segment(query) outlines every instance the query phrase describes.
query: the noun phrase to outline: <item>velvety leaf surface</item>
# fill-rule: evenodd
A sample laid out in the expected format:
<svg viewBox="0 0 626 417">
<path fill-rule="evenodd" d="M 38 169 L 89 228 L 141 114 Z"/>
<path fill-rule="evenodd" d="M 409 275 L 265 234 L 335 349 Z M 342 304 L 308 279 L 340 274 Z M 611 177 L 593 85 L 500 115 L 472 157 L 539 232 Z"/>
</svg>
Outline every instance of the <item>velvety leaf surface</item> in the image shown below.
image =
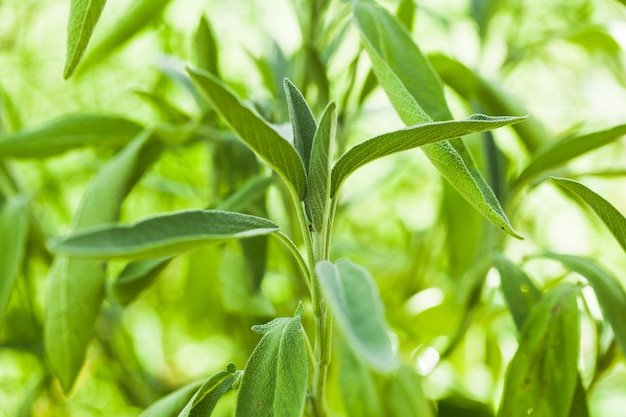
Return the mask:
<svg viewBox="0 0 626 417">
<path fill-rule="evenodd" d="M 139 417 L 177 417 L 183 409 L 195 395 L 198 391 L 208 380 L 201 380 L 189 384 L 171 393 L 155 402 L 142 412 Z"/>
<path fill-rule="evenodd" d="M 313 141 L 308 177 L 308 192 L 305 202 L 307 210 L 315 231 L 325 231 L 325 223 L 327 216 L 328 204 L 330 197 L 330 167 L 331 149 L 335 137 L 337 116 L 335 103 L 331 102 L 326 108 L 323 113 Z"/>
<path fill-rule="evenodd" d="M 518 350 L 509 365 L 507 372 L 501 406 L 498 415 L 502 417 L 520 417 L 537 416 L 568 417 L 574 396 L 578 374 L 579 322 L 577 303 L 578 287 L 570 284 L 563 284 L 544 295 L 534 308 L 527 320 L 519 340 Z"/>
<path fill-rule="evenodd" d="M 266 219 L 244 214 L 217 210 L 184 210 L 176 212 L 148 217 L 131 225 L 107 225 L 75 233 L 55 240 L 51 245 L 51 249 L 58 253 L 75 257 L 120 258 L 136 259 L 150 257 L 173 255 L 205 245 L 219 243 L 224 241 L 268 234 L 278 230 L 278 226 Z"/>
<path fill-rule="evenodd" d="M 590 189 L 581 183 L 570 179 L 552 177 L 552 180 L 562 187 L 576 194 L 583 201 L 593 209 L 613 234 L 624 251 L 626 251 L 626 218 L 617 209 L 601 196 Z"/>
<path fill-rule="evenodd" d="M 99 19 L 106 2 L 106 0 L 72 0 L 70 4 L 70 12 L 67 35 L 67 51 L 64 72 L 64 78 L 66 79 L 70 77 L 81 58 L 87 46 L 93 31 Z"/>
<path fill-rule="evenodd" d="M 150 286 L 172 259 L 172 257 L 158 258 L 131 262 L 126 266 L 109 288 L 109 292 L 115 302 L 125 305 L 135 300 L 141 292 Z"/>
<path fill-rule="evenodd" d="M 272 167 L 297 193 L 302 201 L 306 195 L 306 174 L 302 160 L 292 145 L 275 131 L 267 122 L 245 105 L 226 87 L 215 77 L 209 73 L 200 70 L 188 69 L 189 73 L 194 81 L 202 90 L 214 108 L 245 143 Z"/>
<path fill-rule="evenodd" d="M 362 360 L 375 370 L 382 372 L 390 372 L 397 368 L 398 362 L 392 348 L 388 327 L 386 323 L 382 301 L 375 282 L 368 271 L 346 259 L 340 259 L 335 264 L 325 261 L 319 262 L 316 266 L 315 270 L 338 327 L 349 345 Z"/>
<path fill-rule="evenodd" d="M 311 156 L 311 150 L 313 145 L 313 141 L 317 128 L 317 124 L 313 115 L 307 103 L 302 94 L 290 80 L 284 79 L 284 86 L 285 94 L 287 99 L 293 131 L 294 139 L 294 146 L 301 158 L 304 164 L 305 170 L 309 173 L 309 163 Z"/>
<path fill-rule="evenodd" d="M 0 207 L 0 320 L 2 320 L 6 308 L 8 304 L 12 288 L 16 278 L 20 271 L 25 254 L 28 234 L 28 221 L 26 207 L 26 198 L 17 196 L 7 199 Z"/>
<path fill-rule="evenodd" d="M 303 413 L 306 399 L 308 379 L 308 365 L 303 328 L 301 323 L 302 307 L 301 305 L 293 318 L 277 318 L 266 324 L 254 326 L 253 330 L 263 336 L 255 348 L 247 363 L 238 393 L 235 417 L 301 417 Z"/>
<path fill-rule="evenodd" d="M 177 417 L 209 417 L 212 413 L 219 399 L 226 393 L 231 390 L 244 373 L 241 371 L 237 371 L 234 364 L 231 363 L 228 370 L 222 371 L 210 377 L 208 381 L 203 384 L 198 390 Z"/>
<path fill-rule="evenodd" d="M 34 129 L 19 131 L 4 137 L 0 136 L 0 158 L 43 158 L 53 156 L 81 146 L 106 145 L 120 145 L 128 143 L 141 132 L 142 127 L 135 123 L 121 117 L 100 115 L 71 115 L 52 121 L 47 124 Z"/>
</svg>

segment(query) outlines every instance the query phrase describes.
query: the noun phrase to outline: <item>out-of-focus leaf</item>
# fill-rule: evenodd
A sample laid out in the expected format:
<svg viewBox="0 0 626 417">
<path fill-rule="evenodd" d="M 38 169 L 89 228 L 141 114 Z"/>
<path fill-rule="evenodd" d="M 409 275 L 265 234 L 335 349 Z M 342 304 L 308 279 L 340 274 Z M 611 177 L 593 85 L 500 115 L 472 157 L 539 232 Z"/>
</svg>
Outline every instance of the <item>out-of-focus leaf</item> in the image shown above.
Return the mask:
<svg viewBox="0 0 626 417">
<path fill-rule="evenodd" d="M 376 388 L 372 374 L 368 367 L 359 360 L 348 346 L 343 342 L 339 347 L 338 351 L 339 369 L 338 375 L 340 392 L 343 405 L 348 416 L 373 417 L 383 416 L 381 403 Z"/>
<path fill-rule="evenodd" d="M 567 268 L 585 277 L 595 292 L 598 302 L 606 320 L 608 321 L 612 328 L 618 344 L 626 356 L 626 322 L 624 319 L 626 316 L 626 292 L 618 280 L 599 266 L 593 260 L 576 256 L 550 253 L 542 256 L 559 261 Z"/>
<path fill-rule="evenodd" d="M 135 123 L 121 117 L 97 115 L 74 115 L 58 119 L 38 128 L 16 132 L 0 138 L 0 158 L 43 158 L 56 155 L 81 146 L 106 145 L 121 145 L 127 143 L 141 132 L 142 127 Z"/>
<path fill-rule="evenodd" d="M 346 259 L 341 259 L 333 264 L 327 261 L 319 262 L 316 266 L 315 270 L 336 322 L 347 342 L 359 357 L 373 369 L 385 373 L 395 370 L 399 364 L 391 344 L 390 331 L 386 323 L 383 304 L 375 282 L 368 271 Z"/>
<path fill-rule="evenodd" d="M 11 291 L 15 280 L 20 270 L 25 255 L 28 232 L 28 222 L 26 208 L 26 199 L 21 196 L 9 198 L 0 207 L 0 320 L 2 320 L 4 313 L 9 301 Z"/>
<path fill-rule="evenodd" d="M 242 185 L 232 194 L 223 201 L 217 205 L 216 209 L 226 211 L 243 211 L 253 203 L 263 196 L 266 192 L 268 187 L 272 182 L 272 178 L 267 176 L 258 176 L 249 180 Z"/>
<path fill-rule="evenodd" d="M 435 416 L 432 404 L 426 397 L 422 387 L 422 379 L 413 367 L 403 364 L 398 370 L 385 384 L 385 396 L 383 397 L 388 411 L 388 415 L 392 416 L 421 417 L 433 417 Z"/>
<path fill-rule="evenodd" d="M 185 210 L 176 212 L 148 217 L 131 225 L 106 225 L 76 232 L 67 236 L 58 238 L 52 242 L 51 249 L 58 253 L 75 257 L 137 259 L 173 255 L 205 245 L 219 243 L 230 240 L 269 234 L 278 230 L 278 226 L 269 220 L 245 214 L 215 210 Z"/>
<path fill-rule="evenodd" d="M 143 411 L 140 417 L 177 417 L 181 411 L 195 395 L 195 394 L 208 380 L 200 380 L 189 384 L 181 388 L 158 400 Z"/>
<path fill-rule="evenodd" d="M 412 30 L 413 26 L 414 19 L 416 6 L 414 0 L 401 0 L 396 11 L 396 15 L 399 20 L 406 28 L 409 32 Z"/>
<path fill-rule="evenodd" d="M 464 135 L 480 132 L 523 121 L 525 117 L 511 117 L 507 116 L 493 117 L 480 114 L 475 114 L 464 120 L 455 120 L 439 122 L 427 122 L 378 136 L 365 141 L 349 149 L 336 163 L 332 171 L 332 181 L 331 196 L 334 196 L 342 182 L 353 172 L 360 167 L 374 160 L 394 153 L 437 142 L 455 138 Z"/>
<path fill-rule="evenodd" d="M 65 79 L 69 78 L 78 64 L 87 46 L 96 25 L 99 19 L 106 2 L 106 0 L 72 0 L 70 4 L 70 13 L 67 34 L 67 50 L 65 66 L 63 75 Z"/>
<path fill-rule="evenodd" d="M 302 94 L 290 80 L 284 79 L 284 88 L 290 114 L 291 122 L 293 130 L 294 146 L 301 158 L 303 162 L 305 170 L 309 173 L 309 166 L 313 141 L 317 128 L 317 124 L 313 115 L 307 103 Z"/>
<path fill-rule="evenodd" d="M 196 63 L 197 67 L 213 74 L 219 77 L 219 73 L 218 48 L 213 29 L 208 19 L 202 15 L 195 35 Z"/>
<path fill-rule="evenodd" d="M 517 182 L 523 182 L 542 172 L 558 166 L 567 162 L 592 150 L 610 143 L 620 138 L 626 134 L 626 125 L 619 125 L 610 129 L 580 136 L 574 136 L 568 137 L 556 142 L 552 142 L 538 149 L 532 156 L 532 158 L 518 177 Z"/>
<path fill-rule="evenodd" d="M 7 132 L 21 129 L 22 121 L 18 111 L 13 101 L 0 84 L 0 137 Z"/>
<path fill-rule="evenodd" d="M 595 211 L 617 240 L 621 247 L 626 251 L 626 218 L 612 205 L 602 197 L 581 183 L 570 179 L 551 177 L 552 180 L 562 187 L 574 193 Z"/>
<path fill-rule="evenodd" d="M 306 44 L 304 49 L 305 55 L 305 61 L 306 69 L 305 76 L 314 82 L 318 92 L 317 101 L 321 103 L 327 103 L 329 100 L 329 81 L 327 75 L 327 71 L 323 59 L 315 48 L 308 44 Z"/>
<path fill-rule="evenodd" d="M 607 28 L 601 25 L 594 25 L 590 24 L 579 28 L 579 29 L 567 36 L 566 40 L 572 43 L 580 46 L 591 52 L 599 52 L 608 55 L 618 54 L 622 49 L 618 41 L 608 32 Z"/>
<path fill-rule="evenodd" d="M 163 118 L 168 122 L 178 124 L 187 123 L 190 119 L 190 117 L 176 106 L 160 95 L 149 92 L 137 90 L 133 92 L 145 100 L 152 105 L 154 109 L 158 111 Z"/>
<path fill-rule="evenodd" d="M 253 330 L 263 336 L 255 348 L 247 363 L 237 397 L 236 417 L 301 417 L 303 413 L 306 399 L 308 379 L 308 364 L 305 343 L 305 336 L 301 321 L 304 307 L 300 304 L 294 318 L 277 318 L 266 324 L 254 326 Z"/>
<path fill-rule="evenodd" d="M 575 392 L 578 375 L 579 319 L 577 301 L 578 287 L 570 284 L 562 284 L 543 296 L 533 309 L 524 326 L 519 342 L 518 350 L 509 365 L 507 372 L 502 400 L 498 416 L 503 417 L 520 417 L 537 416 L 568 417 Z"/>
<path fill-rule="evenodd" d="M 202 89 L 214 108 L 246 144 L 271 166 L 286 182 L 289 186 L 293 188 L 301 200 L 306 196 L 306 174 L 302 160 L 294 148 L 258 115 L 249 108 L 241 103 L 237 97 L 216 78 L 207 72 L 190 69 L 189 72 L 192 78 Z"/>
<path fill-rule="evenodd" d="M 113 283 L 109 286 L 109 292 L 115 302 L 125 305 L 135 300 L 141 292 L 150 286 L 172 259 L 172 257 L 159 258 L 132 262 L 128 264 Z"/>
<path fill-rule="evenodd" d="M 46 352 L 53 372 L 60 380 L 64 391 L 69 392 L 82 365 L 104 295 L 104 285 L 106 264 L 99 261 L 70 259 L 62 257 L 57 257 L 51 269 L 44 327 L 44 340 Z M 79 230 L 102 223 L 108 223 L 118 220 L 122 201 L 152 162 L 156 159 L 162 148 L 148 130 L 141 134 L 112 159 L 98 172 L 90 183 L 73 220 L 72 230 Z"/>
<path fill-rule="evenodd" d="M 241 377 L 243 373 L 242 371 L 237 371 L 234 363 L 229 363 L 227 369 L 219 372 L 208 379 L 198 390 L 177 417 L 209 417 L 212 413 L 219 399 L 226 393 L 231 390 Z"/>
<path fill-rule="evenodd" d="M 445 398 L 438 401 L 438 412 L 437 417 L 493 417 L 494 414 L 490 406 L 472 399 L 458 396 L 454 396 Z"/>
</svg>

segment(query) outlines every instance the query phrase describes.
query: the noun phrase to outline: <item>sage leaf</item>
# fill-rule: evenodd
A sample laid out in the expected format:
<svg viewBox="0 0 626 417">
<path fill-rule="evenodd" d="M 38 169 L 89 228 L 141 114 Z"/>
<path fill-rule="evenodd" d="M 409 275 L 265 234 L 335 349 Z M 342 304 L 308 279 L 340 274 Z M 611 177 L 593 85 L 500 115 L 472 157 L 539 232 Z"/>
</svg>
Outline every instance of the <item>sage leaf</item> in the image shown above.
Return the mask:
<svg viewBox="0 0 626 417">
<path fill-rule="evenodd" d="M 387 409 L 391 411 L 389 415 L 411 417 L 435 417 L 432 405 L 426 396 L 422 387 L 422 377 L 416 372 L 414 367 L 403 364 L 385 385 L 385 394 L 384 398 L 387 404 Z"/>
<path fill-rule="evenodd" d="M 173 392 L 153 403 L 141 413 L 139 417 L 177 417 L 183 409 L 195 395 L 198 391 L 208 380 L 199 380 L 191 383 Z"/>
<path fill-rule="evenodd" d="M 99 19 L 106 2 L 106 0 L 72 0 L 70 4 L 70 13 L 67 34 L 67 50 L 65 66 L 63 75 L 65 79 L 69 78 L 78 64 L 87 46 L 93 31 Z"/>
<path fill-rule="evenodd" d="M 297 194 L 301 201 L 306 197 L 306 174 L 302 160 L 292 145 L 270 126 L 267 122 L 245 105 L 226 87 L 213 75 L 204 71 L 192 69 L 187 70 L 195 83 L 199 86 L 214 108 L 245 143 L 274 169 Z"/>
<path fill-rule="evenodd" d="M 580 182 L 564 178 L 551 177 L 551 179 L 563 188 L 569 190 L 575 194 L 595 211 L 617 240 L 624 251 L 626 251 L 626 218 L 617 209 L 601 196 L 588 188 Z"/>
<path fill-rule="evenodd" d="M 309 163 L 311 156 L 311 152 L 313 141 L 317 128 L 317 124 L 313 115 L 307 103 L 302 94 L 290 80 L 284 79 L 284 88 L 289 110 L 293 130 L 294 146 L 301 158 L 303 162 L 305 170 L 309 173 Z"/>
<path fill-rule="evenodd" d="M 570 284 L 564 284 L 557 287 L 542 297 L 534 308 L 527 320 L 519 340 L 519 345 L 516 353 L 509 365 L 505 379 L 504 391 L 498 416 L 515 417 L 541 416 L 568 417 L 575 392 L 578 375 L 579 321 L 577 302 L 578 287 Z"/>
<path fill-rule="evenodd" d="M 245 182 L 230 195 L 216 206 L 216 209 L 224 211 L 243 211 L 264 196 L 269 186 L 272 182 L 272 177 L 268 176 L 256 176 Z"/>
<path fill-rule="evenodd" d="M 565 267 L 579 274 L 585 278 L 593 289 L 601 309 L 605 318 L 611 326 L 615 335 L 616 340 L 622 351 L 626 356 L 626 322 L 624 319 L 626 316 L 626 293 L 623 287 L 617 279 L 599 266 L 597 263 L 590 259 L 571 255 L 548 253 L 541 256 L 561 262 Z"/>
<path fill-rule="evenodd" d="M 266 219 L 245 214 L 215 210 L 184 210 L 175 212 L 147 217 L 131 225 L 111 224 L 80 231 L 52 241 L 50 249 L 57 253 L 74 257 L 138 259 L 174 255 L 208 244 L 216 244 L 229 240 L 269 234 L 278 230 L 278 226 Z"/>
<path fill-rule="evenodd" d="M 115 281 L 109 287 L 109 293 L 114 301 L 120 304 L 125 305 L 133 301 L 138 297 L 140 293 L 152 284 L 156 278 L 165 268 L 174 257 L 163 257 L 159 258 L 132 262 L 126 265 Z"/>
<path fill-rule="evenodd" d="M 301 321 L 303 309 L 301 303 L 298 310 L 293 318 L 277 318 L 266 324 L 254 326 L 253 331 L 263 335 L 248 360 L 238 393 L 235 417 L 301 417 L 303 413 L 306 399 L 308 379 L 308 364 L 305 343 L 305 336 Z"/>
<path fill-rule="evenodd" d="M 204 16 L 202 16 L 195 34 L 196 65 L 200 68 L 213 74 L 219 77 L 218 47 L 214 32 L 209 20 Z"/>
<path fill-rule="evenodd" d="M 7 199 L 0 207 L 0 254 L 0 320 L 2 320 L 9 301 L 12 288 L 21 268 L 24 259 L 28 234 L 28 222 L 26 209 L 27 199 L 23 196 L 18 196 Z"/>
<path fill-rule="evenodd" d="M 209 378 L 198 390 L 177 417 L 209 417 L 212 413 L 219 399 L 226 393 L 231 390 L 241 377 L 243 373 L 242 371 L 237 371 L 234 364 L 230 363 L 227 370 L 219 372 Z"/>
<path fill-rule="evenodd" d="M 340 259 L 333 264 L 327 261 L 318 262 L 315 269 L 321 287 L 334 316 L 336 323 L 347 342 L 359 357 L 374 370 L 381 372 L 391 372 L 397 368 L 398 362 L 392 347 L 389 328 L 386 323 L 383 304 L 375 282 L 366 269 L 353 263 L 347 259 Z"/>
<path fill-rule="evenodd" d="M 69 392 L 82 365 L 104 295 L 105 269 L 106 265 L 99 261 L 70 259 L 62 257 L 57 257 L 51 269 L 44 327 L 44 342 L 47 355 L 54 374 L 58 377 L 65 392 Z M 98 224 L 116 221 L 119 217 L 120 208 L 123 200 L 148 167 L 157 157 L 162 149 L 160 144 L 154 140 L 151 132 L 147 131 L 141 134 L 101 168 L 90 183 L 73 220 L 72 230 L 78 230 Z"/>
<path fill-rule="evenodd" d="M 439 122 L 429 122 L 423 123 L 380 135 L 356 145 L 347 151 L 336 163 L 332 171 L 332 177 L 331 196 L 335 195 L 343 181 L 354 171 L 364 165 L 379 158 L 398 152 L 437 142 L 456 138 L 460 136 L 481 132 L 523 121 L 526 117 L 511 117 L 507 116 L 495 117 L 486 116 L 481 114 L 475 114 L 464 120 L 455 120 Z"/>
<path fill-rule="evenodd" d="M 5 136 L 0 136 L 0 158 L 15 158 L 19 159 L 34 158 L 44 158 L 60 154 L 81 146 L 123 145 L 129 142 L 142 131 L 142 127 L 131 121 L 120 117 L 100 115 L 74 115 L 60 118 L 40 127 L 28 130 L 21 130 Z"/>
<path fill-rule="evenodd" d="M 376 387 L 373 376 L 369 368 L 357 358 L 350 348 L 343 341 L 338 348 L 339 370 L 338 375 L 341 398 L 347 415 L 365 417 L 378 417 L 383 415 L 381 403 Z"/>
</svg>

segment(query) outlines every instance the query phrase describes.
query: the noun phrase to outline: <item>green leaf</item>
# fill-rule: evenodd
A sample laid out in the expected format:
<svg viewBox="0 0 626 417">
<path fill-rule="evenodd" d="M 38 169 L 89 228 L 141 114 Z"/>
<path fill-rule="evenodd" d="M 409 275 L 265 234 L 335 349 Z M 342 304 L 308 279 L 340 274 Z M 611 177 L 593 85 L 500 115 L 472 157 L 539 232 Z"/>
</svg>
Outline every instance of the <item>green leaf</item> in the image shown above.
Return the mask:
<svg viewBox="0 0 626 417">
<path fill-rule="evenodd" d="M 364 165 L 379 158 L 398 152 L 437 142 L 455 138 L 461 136 L 493 129 L 522 121 L 525 117 L 512 117 L 506 116 L 492 117 L 479 114 L 475 114 L 466 119 L 440 122 L 427 122 L 388 133 L 367 140 L 349 149 L 336 163 L 332 171 L 332 179 L 331 196 L 335 195 L 343 181 L 354 171 Z"/>
<path fill-rule="evenodd" d="M 0 208 L 0 251 L 0 320 L 2 320 L 9 301 L 12 288 L 16 278 L 21 268 L 26 251 L 26 246 L 28 234 L 28 221 L 26 209 L 27 200 L 22 196 L 8 198 Z"/>
<path fill-rule="evenodd" d="M 258 176 L 250 179 L 239 187 L 223 201 L 216 206 L 216 209 L 224 211 L 243 211 L 266 194 L 267 189 L 272 182 L 272 178 L 267 176 Z"/>
<path fill-rule="evenodd" d="M 578 374 L 579 322 L 577 303 L 578 287 L 570 284 L 565 284 L 557 287 L 544 296 L 537 304 L 526 321 L 517 351 L 509 365 L 507 372 L 501 406 L 498 415 L 502 417 L 520 417 L 537 416 L 568 417 L 574 396 Z"/>
<path fill-rule="evenodd" d="M 121 117 L 98 115 L 74 115 L 58 119 L 38 128 L 20 131 L 0 138 L 0 158 L 43 158 L 53 156 L 81 146 L 106 145 L 122 145 L 127 143 L 142 131 L 142 127 L 135 123 Z"/>
<path fill-rule="evenodd" d="M 208 379 L 198 390 L 177 417 L 209 417 L 212 413 L 219 399 L 226 393 L 231 390 L 241 377 L 244 372 L 238 371 L 233 363 L 229 363 L 227 370 L 219 372 Z"/>
<path fill-rule="evenodd" d="M 132 262 L 128 264 L 109 287 L 109 292 L 114 301 L 120 304 L 125 305 L 135 300 L 141 292 L 151 285 L 157 277 L 174 257 L 163 257 L 159 258 Z"/>
<path fill-rule="evenodd" d="M 313 142 L 317 128 L 317 124 L 313 115 L 307 103 L 302 94 L 292 82 L 285 78 L 284 83 L 284 88 L 289 110 L 293 130 L 294 146 L 301 158 L 303 162 L 305 170 L 309 172 L 309 167 Z"/>
<path fill-rule="evenodd" d="M 611 326 L 615 335 L 616 340 L 622 351 L 626 356 L 626 322 L 624 319 L 626 316 L 626 292 L 618 280 L 600 267 L 593 260 L 576 256 L 550 253 L 541 255 L 547 258 L 556 260 L 560 262 L 567 268 L 585 277 L 595 292 L 599 304 L 605 318 Z"/>
<path fill-rule="evenodd" d="M 278 230 L 278 226 L 269 220 L 245 214 L 215 210 L 184 210 L 175 212 L 147 217 L 131 225 L 111 224 L 80 231 L 52 241 L 51 250 L 57 253 L 74 257 L 142 259 L 162 256 L 175 255 L 204 245 L 221 243 L 229 240 L 269 234 Z"/>
<path fill-rule="evenodd" d="M 70 15 L 68 25 L 66 62 L 63 75 L 66 80 L 70 77 L 80 60 L 87 46 L 93 31 L 99 19 L 106 2 L 106 0 L 72 0 L 70 6 Z"/>
<path fill-rule="evenodd" d="M 205 380 L 200 380 L 189 384 L 179 389 L 160 399 L 151 405 L 141 413 L 139 417 L 177 417 L 181 411 L 195 395 L 202 386 L 209 381 Z"/>
<path fill-rule="evenodd" d="M 196 64 L 199 68 L 209 72 L 219 77 L 218 47 L 214 32 L 209 20 L 204 16 L 202 16 L 199 23 L 195 36 L 196 60 Z"/>
<path fill-rule="evenodd" d="M 306 175 L 303 163 L 299 155 L 290 143 L 278 134 L 267 122 L 245 105 L 226 87 L 215 77 L 209 73 L 200 70 L 188 69 L 190 76 L 202 90 L 214 108 L 246 144 L 271 166 L 286 182 L 289 186 L 293 188 L 302 201 L 306 195 Z"/>
<path fill-rule="evenodd" d="M 426 396 L 422 388 L 422 378 L 415 370 L 415 368 L 407 365 L 402 365 L 397 372 L 385 385 L 385 399 L 387 404 L 387 408 L 391 412 L 387 415 L 409 417 L 435 417 L 432 405 Z"/>
<path fill-rule="evenodd" d="M 293 318 L 277 318 L 266 324 L 254 326 L 252 330 L 262 335 L 262 337 L 248 360 L 238 393 L 235 417 L 301 417 L 303 413 L 306 399 L 308 379 L 308 364 L 305 343 L 305 334 L 301 324 L 302 306 L 301 304 Z"/>
<path fill-rule="evenodd" d="M 569 190 L 575 194 L 595 211 L 617 240 L 621 247 L 626 251 L 626 218 L 612 205 L 602 197 L 581 183 L 570 179 L 551 177 L 551 179 L 563 188 Z"/>
<path fill-rule="evenodd" d="M 610 129 L 580 136 L 575 136 L 567 137 L 556 142 L 552 142 L 538 149 L 533 155 L 531 160 L 521 173 L 516 182 L 521 183 L 541 173 L 565 163 L 592 150 L 613 142 L 620 138 L 626 134 L 626 125 L 619 125 Z"/>
<path fill-rule="evenodd" d="M 347 259 L 341 259 L 333 264 L 327 261 L 318 262 L 315 269 L 320 284 L 327 298 L 328 303 L 334 315 L 336 322 L 347 342 L 359 357 L 367 363 L 372 369 L 382 372 L 389 372 L 395 370 L 398 364 L 397 358 L 393 350 L 389 333 L 390 331 L 386 323 L 383 304 L 375 282 L 366 269 L 353 263 Z"/>
<path fill-rule="evenodd" d="M 51 269 L 44 327 L 44 340 L 46 352 L 53 372 L 60 380 L 64 391 L 69 392 L 82 365 L 104 295 L 105 269 L 106 265 L 99 261 L 69 259 L 57 256 Z M 158 156 L 162 148 L 158 142 L 154 141 L 150 131 L 145 131 L 113 158 L 98 172 L 90 183 L 73 221 L 72 230 L 78 230 L 98 224 L 116 221 L 119 217 L 120 208 L 123 200 L 148 167 Z"/>
<path fill-rule="evenodd" d="M 378 417 L 383 415 L 382 408 L 374 380 L 370 370 L 364 363 L 360 361 L 346 344 L 342 342 L 339 347 L 338 352 L 339 367 L 338 369 L 339 389 L 343 406 L 348 416 L 371 417 Z"/>
</svg>

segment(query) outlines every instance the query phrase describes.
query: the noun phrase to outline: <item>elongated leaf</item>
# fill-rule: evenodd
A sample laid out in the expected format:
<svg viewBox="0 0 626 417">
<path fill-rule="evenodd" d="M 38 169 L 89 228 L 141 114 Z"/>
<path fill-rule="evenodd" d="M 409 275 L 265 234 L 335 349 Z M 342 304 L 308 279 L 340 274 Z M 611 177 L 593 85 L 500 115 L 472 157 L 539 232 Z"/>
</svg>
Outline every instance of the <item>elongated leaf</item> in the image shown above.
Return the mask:
<svg viewBox="0 0 626 417">
<path fill-rule="evenodd" d="M 427 398 L 422 388 L 422 379 L 412 366 L 402 365 L 394 376 L 389 380 L 385 386 L 387 408 L 391 412 L 387 415 L 409 417 L 435 417 L 432 405 Z"/>
<path fill-rule="evenodd" d="M 621 247 L 626 251 L 626 218 L 617 209 L 601 196 L 590 189 L 581 183 L 570 179 L 551 177 L 552 180 L 562 187 L 574 193 L 595 211 L 617 240 Z"/>
<path fill-rule="evenodd" d="M 446 102 L 441 81 L 401 23 L 384 9 L 372 2 L 364 1 L 355 1 L 351 3 L 355 20 L 360 31 L 365 48 L 371 60 L 375 74 L 401 119 L 408 125 L 452 119 Z M 432 163 L 459 193 L 467 200 L 484 216 L 498 227 L 516 238 L 521 238 L 512 228 L 493 192 L 476 167 L 473 159 L 460 140 L 450 142 L 440 142 L 424 146 L 423 150 Z"/>
<path fill-rule="evenodd" d="M 226 392 L 230 391 L 241 377 L 243 373 L 242 371 L 237 371 L 234 364 L 230 363 L 227 369 L 216 374 L 209 378 L 195 394 L 180 413 L 177 417 L 209 417 L 212 413 L 218 401 Z"/>
<path fill-rule="evenodd" d="M 68 24 L 67 51 L 64 72 L 64 79 L 69 78 L 78 64 L 87 46 L 93 31 L 99 19 L 106 2 L 106 0 L 72 0 L 70 6 L 70 15 Z"/>
<path fill-rule="evenodd" d="M 567 268 L 585 277 L 593 289 L 595 293 L 604 316 L 611 326 L 618 344 L 622 350 L 626 356 L 626 322 L 624 319 L 626 316 L 626 293 L 624 289 L 617 279 L 599 266 L 593 260 L 581 257 L 569 255 L 549 253 L 542 256 L 559 261 Z"/>
<path fill-rule="evenodd" d="M 44 339 L 45 347 L 53 372 L 60 380 L 64 390 L 68 392 L 71 388 L 84 360 L 85 354 L 104 295 L 105 265 L 99 261 L 70 259 L 57 257 L 51 270 L 44 329 Z M 122 201 L 147 168 L 157 158 L 162 146 L 154 141 L 150 132 L 144 132 L 112 159 L 99 171 L 91 182 L 73 221 L 73 229 L 77 230 L 98 224 L 112 222 L 118 219 Z"/>
<path fill-rule="evenodd" d="M 317 124 L 313 115 L 307 103 L 302 94 L 290 80 L 284 79 L 284 89 L 288 104 L 293 131 L 294 139 L 294 146 L 301 158 L 303 162 L 305 170 L 309 173 L 309 163 L 311 156 L 311 151 L 315 134 L 317 129 Z"/>
<path fill-rule="evenodd" d="M 160 399 L 145 409 L 139 417 L 177 417 L 181 411 L 195 395 L 198 391 L 208 380 L 200 380 L 189 384 L 179 389 Z"/>
<path fill-rule="evenodd" d="M 304 332 L 301 322 L 303 308 L 301 304 L 293 318 L 277 318 L 266 324 L 254 326 L 252 330 L 263 335 L 261 339 L 248 360 L 238 393 L 235 417 L 302 417 L 306 398 L 308 378 L 308 364 L 305 345 Z"/>
<path fill-rule="evenodd" d="M 579 318 L 577 304 L 578 287 L 570 284 L 565 284 L 557 287 L 543 297 L 534 308 L 525 324 L 517 351 L 508 368 L 505 383 L 501 406 L 498 415 L 502 417 L 520 417 L 537 416 L 568 417 L 574 396 L 578 376 Z"/>
<path fill-rule="evenodd" d="M 4 313 L 9 301 L 11 291 L 16 278 L 20 270 L 26 250 L 27 237 L 28 231 L 28 221 L 26 211 L 26 199 L 23 197 L 14 197 L 5 201 L 0 208 L 0 320 L 2 320 Z"/>
<path fill-rule="evenodd" d="M 376 159 L 398 152 L 441 141 L 452 139 L 461 136 L 493 129 L 499 127 L 523 121 L 525 117 L 492 117 L 479 114 L 475 114 L 464 120 L 437 122 L 427 122 L 378 136 L 365 141 L 348 150 L 337 162 L 333 168 L 332 175 L 332 195 L 334 196 L 342 182 L 354 171 L 364 165 Z"/>
<path fill-rule="evenodd" d="M 272 178 L 265 176 L 258 176 L 249 180 L 243 184 L 232 194 L 219 204 L 217 205 L 216 209 L 227 211 L 243 211 L 260 198 L 266 193 L 268 187 L 272 182 Z"/>
<path fill-rule="evenodd" d="M 184 210 L 176 212 L 148 217 L 132 225 L 106 225 L 78 232 L 52 241 L 51 248 L 54 252 L 74 257 L 119 258 L 137 259 L 178 254 L 204 245 L 220 243 L 229 240 L 268 234 L 278 230 L 278 226 L 266 219 L 244 214 L 214 210 Z"/>
<path fill-rule="evenodd" d="M 339 370 L 338 374 L 339 382 L 339 388 L 344 408 L 349 416 L 372 417 L 378 417 L 383 415 L 381 403 L 376 387 L 373 376 L 368 366 L 361 362 L 344 342 L 339 347 Z"/>
<path fill-rule="evenodd" d="M 142 128 L 135 123 L 123 118 L 113 116 L 93 115 L 74 115 L 58 119 L 38 128 L 16 132 L 8 136 L 0 137 L 0 158 L 41 158 L 53 156 L 81 146 L 105 145 L 121 145 L 127 143 L 141 132 Z"/>
<path fill-rule="evenodd" d="M 398 364 L 397 358 L 392 348 L 390 337 L 384 314 L 384 308 L 376 284 L 368 271 L 346 259 L 340 259 L 335 264 L 325 261 L 319 262 L 316 266 L 315 270 L 337 324 L 348 343 L 358 356 L 375 370 L 382 372 L 389 372 L 394 370 Z"/>
<path fill-rule="evenodd" d="M 580 136 L 568 137 L 559 141 L 548 144 L 537 150 L 528 164 L 524 169 L 517 180 L 519 182 L 525 181 L 540 173 L 565 163 L 592 150 L 610 143 L 620 138 L 626 134 L 626 125 L 619 125 L 607 130 L 597 132 Z"/>
<path fill-rule="evenodd" d="M 209 73 L 200 70 L 188 69 L 189 73 L 196 84 L 200 87 L 215 109 L 245 143 L 272 167 L 297 193 L 302 201 L 306 195 L 306 174 L 302 160 L 292 145 L 282 137 L 258 115 L 249 108 L 241 103 L 237 97 L 216 78 Z"/>
<path fill-rule="evenodd" d="M 195 34 L 196 62 L 198 67 L 219 77 L 218 47 L 214 32 L 209 20 L 204 16 L 202 16 Z"/>
<path fill-rule="evenodd" d="M 160 258 L 132 262 L 128 264 L 109 288 L 110 293 L 115 302 L 125 305 L 135 300 L 141 292 L 151 285 L 157 277 L 169 263 L 173 257 L 164 257 Z"/>
</svg>

